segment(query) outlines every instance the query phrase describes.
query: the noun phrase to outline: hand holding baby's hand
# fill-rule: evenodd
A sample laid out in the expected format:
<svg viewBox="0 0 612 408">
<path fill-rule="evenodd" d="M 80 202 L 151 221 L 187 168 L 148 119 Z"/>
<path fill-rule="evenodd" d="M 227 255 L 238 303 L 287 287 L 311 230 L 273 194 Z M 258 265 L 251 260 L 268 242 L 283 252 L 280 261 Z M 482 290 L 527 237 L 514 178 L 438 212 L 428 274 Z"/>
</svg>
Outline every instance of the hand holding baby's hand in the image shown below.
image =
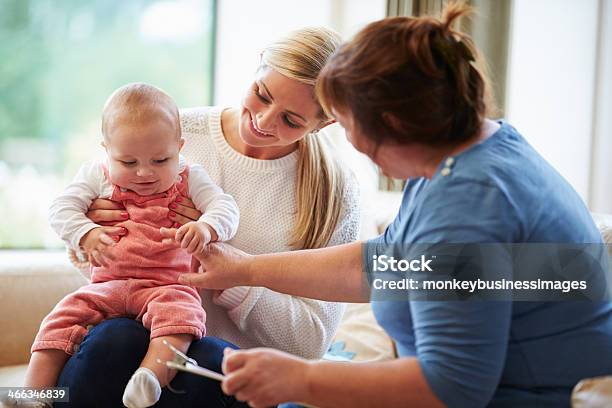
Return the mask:
<svg viewBox="0 0 612 408">
<path fill-rule="evenodd" d="M 80 241 L 80 246 L 87 256 L 90 263 L 94 266 L 103 266 L 108 267 L 110 262 L 114 261 L 115 257 L 110 250 L 110 247 L 114 246 L 116 242 L 113 238 L 106 233 L 104 227 L 97 227 L 87 232 Z"/>
<path fill-rule="evenodd" d="M 163 242 L 167 244 L 173 242 L 177 243 L 190 254 L 201 252 L 206 245 L 215 240 L 216 234 L 213 228 L 209 224 L 199 221 L 195 222 L 190 222 L 177 229 L 172 229 L 162 228 L 160 231 L 164 237 Z M 174 239 L 172 239 L 172 234 L 174 233 Z"/>
</svg>

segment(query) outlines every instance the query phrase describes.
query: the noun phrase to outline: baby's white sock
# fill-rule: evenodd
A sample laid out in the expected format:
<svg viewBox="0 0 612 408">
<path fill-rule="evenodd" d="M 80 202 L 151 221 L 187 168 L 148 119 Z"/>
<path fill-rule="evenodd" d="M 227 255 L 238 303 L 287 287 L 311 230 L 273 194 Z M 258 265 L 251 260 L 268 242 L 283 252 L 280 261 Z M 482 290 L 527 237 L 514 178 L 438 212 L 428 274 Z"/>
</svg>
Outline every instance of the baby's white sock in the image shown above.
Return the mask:
<svg viewBox="0 0 612 408">
<path fill-rule="evenodd" d="M 143 408 L 152 406 L 158 401 L 161 395 L 161 386 L 154 372 L 149 369 L 141 366 L 132 376 L 125 389 L 122 400 L 124 405 L 129 408 Z"/>
</svg>

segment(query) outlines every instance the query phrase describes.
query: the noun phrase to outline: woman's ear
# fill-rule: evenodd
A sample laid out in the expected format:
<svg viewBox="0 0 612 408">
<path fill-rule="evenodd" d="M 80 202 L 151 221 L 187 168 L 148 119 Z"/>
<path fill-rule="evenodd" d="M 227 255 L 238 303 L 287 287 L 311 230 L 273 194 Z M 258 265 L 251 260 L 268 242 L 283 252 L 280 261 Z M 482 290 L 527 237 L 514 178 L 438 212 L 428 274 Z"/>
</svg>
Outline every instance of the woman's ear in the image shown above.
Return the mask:
<svg viewBox="0 0 612 408">
<path fill-rule="evenodd" d="M 185 141 L 185 139 L 181 137 L 179 140 L 179 151 L 181 151 L 184 145 Z"/>
</svg>

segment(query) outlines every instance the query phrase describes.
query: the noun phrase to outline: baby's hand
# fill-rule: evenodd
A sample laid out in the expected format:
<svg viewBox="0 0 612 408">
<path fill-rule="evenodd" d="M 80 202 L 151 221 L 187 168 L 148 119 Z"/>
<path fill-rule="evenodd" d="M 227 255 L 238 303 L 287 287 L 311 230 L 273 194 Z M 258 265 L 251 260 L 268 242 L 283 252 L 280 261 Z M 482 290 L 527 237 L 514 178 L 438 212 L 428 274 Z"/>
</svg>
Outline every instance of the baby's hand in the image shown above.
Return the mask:
<svg viewBox="0 0 612 408">
<path fill-rule="evenodd" d="M 216 233 L 210 225 L 204 222 L 198 221 L 193 222 L 189 222 L 177 229 L 175 236 L 175 241 L 190 254 L 201 252 L 205 246 L 215 239 Z"/>
<path fill-rule="evenodd" d="M 111 236 L 107 235 L 103 227 L 97 227 L 87 232 L 82 238 L 80 242 L 80 246 L 87 256 L 90 263 L 94 266 L 103 266 L 108 267 L 110 262 L 114 261 L 115 257 L 110 250 L 110 247 L 114 246 L 116 242 Z"/>
</svg>

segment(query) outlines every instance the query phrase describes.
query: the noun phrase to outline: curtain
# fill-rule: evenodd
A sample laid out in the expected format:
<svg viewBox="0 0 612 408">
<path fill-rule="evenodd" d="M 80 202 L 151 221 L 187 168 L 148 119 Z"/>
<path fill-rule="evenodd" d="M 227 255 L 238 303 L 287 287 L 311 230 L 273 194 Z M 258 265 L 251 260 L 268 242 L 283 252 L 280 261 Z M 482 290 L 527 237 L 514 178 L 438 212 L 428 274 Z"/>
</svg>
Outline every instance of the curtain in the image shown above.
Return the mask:
<svg viewBox="0 0 612 408">
<path fill-rule="evenodd" d="M 612 213 L 612 176 L 610 178 L 612 158 L 612 116 L 609 112 L 612 112 L 612 1 L 600 0 L 598 6 L 599 12 L 596 81 L 593 120 L 593 131 L 591 149 L 590 178 L 588 202 L 590 209 L 595 212 Z"/>
</svg>

